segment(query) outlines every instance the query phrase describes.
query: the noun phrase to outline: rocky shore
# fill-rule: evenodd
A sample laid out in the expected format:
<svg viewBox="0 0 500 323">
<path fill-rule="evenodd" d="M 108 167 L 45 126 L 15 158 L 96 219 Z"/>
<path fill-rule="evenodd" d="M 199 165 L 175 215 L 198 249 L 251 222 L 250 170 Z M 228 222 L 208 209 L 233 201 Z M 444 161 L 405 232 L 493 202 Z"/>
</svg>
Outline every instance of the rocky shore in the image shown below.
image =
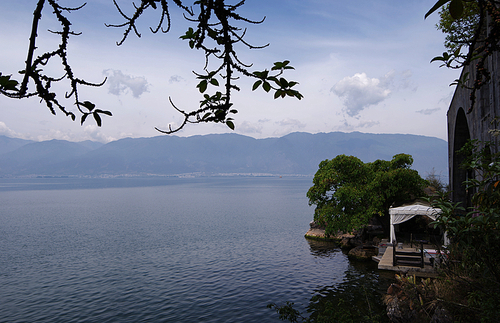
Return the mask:
<svg viewBox="0 0 500 323">
<path fill-rule="evenodd" d="M 378 254 L 378 244 L 380 240 L 377 236 L 382 233 L 380 226 L 372 225 L 366 225 L 363 229 L 355 231 L 351 233 L 339 233 L 334 236 L 326 236 L 324 228 L 312 221 L 309 229 L 305 234 L 305 238 L 310 239 L 335 242 L 343 249 L 350 249 L 348 255 L 351 259 L 360 260 L 370 260 Z"/>
</svg>

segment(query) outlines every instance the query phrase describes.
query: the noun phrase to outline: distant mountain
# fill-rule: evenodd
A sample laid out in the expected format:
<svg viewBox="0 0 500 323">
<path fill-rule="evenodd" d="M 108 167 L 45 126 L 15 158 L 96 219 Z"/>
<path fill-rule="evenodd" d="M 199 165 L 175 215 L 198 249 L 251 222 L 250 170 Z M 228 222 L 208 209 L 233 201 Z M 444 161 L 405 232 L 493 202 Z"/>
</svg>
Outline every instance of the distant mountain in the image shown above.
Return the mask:
<svg viewBox="0 0 500 323">
<path fill-rule="evenodd" d="M 32 143 L 33 141 L 15 138 L 12 138 L 0 135 L 0 156 L 3 154 L 13 151 L 29 143 Z"/>
<path fill-rule="evenodd" d="M 45 174 L 54 172 L 57 167 L 62 163 L 74 160 L 83 155 L 93 150 L 89 144 L 83 144 L 61 140 L 51 140 L 40 142 L 30 142 L 22 146 L 15 150 L 0 155 L 0 174 L 5 175 Z M 72 170 L 65 170 L 70 172 Z"/>
<path fill-rule="evenodd" d="M 19 148 L 0 153 L 0 176 L 53 175 L 88 175 L 92 176 L 111 175 L 170 175 L 192 173 L 215 174 L 246 173 L 263 173 L 281 175 L 314 175 L 321 160 L 334 158 L 338 154 L 355 155 L 365 162 L 381 159 L 389 160 L 397 153 L 411 154 L 414 159 L 414 168 L 424 177 L 433 171 L 447 180 L 447 142 L 437 138 L 413 135 L 350 133 L 334 132 L 316 134 L 302 133 L 294 133 L 278 138 L 255 139 L 250 137 L 234 134 L 216 134 L 190 137 L 162 136 L 147 138 L 126 138 L 103 145 L 98 143 L 88 142 L 77 143 L 57 140 L 42 142 L 29 142 Z"/>
</svg>

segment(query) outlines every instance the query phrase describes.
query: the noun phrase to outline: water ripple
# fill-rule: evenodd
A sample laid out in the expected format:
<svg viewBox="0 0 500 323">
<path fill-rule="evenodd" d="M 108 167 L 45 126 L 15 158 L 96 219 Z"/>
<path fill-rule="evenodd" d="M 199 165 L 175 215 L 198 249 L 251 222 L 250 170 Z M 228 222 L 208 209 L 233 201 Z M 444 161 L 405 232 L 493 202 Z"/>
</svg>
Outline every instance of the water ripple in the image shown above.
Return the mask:
<svg viewBox="0 0 500 323">
<path fill-rule="evenodd" d="M 213 183 L 196 181 L 151 187 L 143 187 L 54 190 L 21 190 L 0 192 L 3 211 L 0 215 L 0 244 L 3 248 L 0 258 L 0 316 L 4 322 L 264 322 L 280 322 L 266 305 L 271 302 L 294 301 L 303 311 L 313 293 L 325 293 L 332 286 L 337 286 L 347 279 L 355 280 L 364 271 L 350 267 L 347 257 L 338 249 L 329 244 L 309 243 L 302 237 L 313 214 L 304 197 L 311 180 L 268 178 L 253 182 L 224 179 Z"/>
</svg>

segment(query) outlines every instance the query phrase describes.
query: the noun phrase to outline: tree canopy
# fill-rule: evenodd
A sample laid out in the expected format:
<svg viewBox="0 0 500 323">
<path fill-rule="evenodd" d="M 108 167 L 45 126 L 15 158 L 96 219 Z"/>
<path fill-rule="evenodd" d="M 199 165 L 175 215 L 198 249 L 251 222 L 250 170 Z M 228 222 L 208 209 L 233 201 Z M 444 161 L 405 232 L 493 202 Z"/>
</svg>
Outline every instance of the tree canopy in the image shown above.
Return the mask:
<svg viewBox="0 0 500 323">
<path fill-rule="evenodd" d="M 293 97 L 301 100 L 303 96 L 296 88 L 298 82 L 284 78 L 284 72 L 293 68 L 288 60 L 272 63 L 266 70 L 254 70 L 250 62 L 244 62 L 239 59 L 241 48 L 254 49 L 266 48 L 268 44 L 251 44 L 245 40 L 247 26 L 264 23 L 265 17 L 257 17 L 256 21 L 239 14 L 245 0 L 231 2 L 223 0 L 141 0 L 128 6 L 117 0 L 112 0 L 123 21 L 115 23 L 108 22 L 107 27 L 123 29 L 123 36 L 117 41 L 117 45 L 123 44 L 131 34 L 140 37 L 142 33 L 137 23 L 144 18 L 145 13 L 156 12 L 157 20 L 149 30 L 154 33 L 166 33 L 170 31 L 172 14 L 182 14 L 186 20 L 186 32 L 180 36 L 189 48 L 200 50 L 204 53 L 201 71 L 193 74 L 198 81 L 197 88 L 201 95 L 199 106 L 186 109 L 175 105 L 175 97 L 167 99 L 184 118 L 178 128 L 157 129 L 165 134 L 179 131 L 188 123 L 212 122 L 224 123 L 234 130 L 233 116 L 238 112 L 232 101 L 232 93 L 240 90 L 237 80 L 241 77 L 254 79 L 252 90 L 261 88 L 266 92 L 271 92 L 275 98 Z M 82 125 L 90 115 L 100 127 L 102 114 L 111 116 L 111 112 L 93 103 L 91 98 L 81 98 L 79 89 L 84 86 L 102 86 L 106 79 L 93 82 L 83 79 L 74 73 L 68 43 L 69 39 L 80 34 L 69 18 L 69 13 L 85 10 L 86 2 L 77 7 L 64 6 L 64 1 L 50 0 L 37 0 L 33 13 L 32 27 L 29 37 L 27 57 L 19 75 L 0 70 L 0 94 L 12 98 L 39 97 L 54 115 L 58 110 L 76 121 L 77 115 Z M 490 80 L 490 74 L 485 63 L 487 58 L 498 50 L 500 31 L 500 13 L 498 0 L 438 0 L 425 16 L 426 17 L 442 8 L 439 29 L 448 34 L 445 42 L 447 50 L 442 56 L 437 56 L 431 61 L 439 61 L 449 68 L 460 68 L 477 61 L 477 68 L 474 76 L 465 75 L 454 83 L 471 88 L 471 112 L 474 107 L 476 91 Z M 47 52 L 39 52 L 37 41 L 42 12 L 53 16 L 60 24 L 60 29 L 49 31 L 60 36 L 59 44 Z M 61 71 L 54 75 L 44 70 L 45 65 L 56 61 L 60 63 Z M 63 83 L 67 90 L 55 90 L 55 83 Z"/>
<path fill-rule="evenodd" d="M 319 224 L 325 226 L 327 235 L 333 235 L 339 231 L 348 232 L 367 224 L 373 217 L 377 217 L 387 233 L 389 229 L 389 219 L 388 212 L 391 205 L 397 205 L 414 198 L 422 196 L 426 181 L 419 176 L 418 172 L 410 168 L 414 159 L 408 154 L 396 154 L 391 161 L 379 160 L 369 163 L 364 163 L 358 158 L 353 156 L 339 155 L 330 160 L 325 160 L 321 162 L 313 180 L 313 185 L 307 193 L 310 205 L 316 205 L 314 220 Z"/>
<path fill-rule="evenodd" d="M 491 72 L 486 64 L 488 58 L 500 50 L 500 2 L 496 0 L 440 0 L 426 13 L 425 18 L 440 9 L 440 20 L 437 27 L 446 34 L 445 43 L 446 51 L 440 56 L 434 57 L 431 62 L 435 61 L 442 62 L 442 66 L 454 69 L 460 69 L 473 63 L 476 67 L 472 75 L 463 72 L 461 77 L 452 83 L 471 90 L 470 98 L 471 104 L 467 112 L 469 113 L 475 108 L 476 94 L 479 89 L 491 80 Z"/>
<path fill-rule="evenodd" d="M 256 79 L 251 90 L 261 88 L 266 92 L 273 92 L 275 98 L 293 97 L 300 100 L 303 96 L 294 87 L 299 83 L 285 79 L 282 73 L 293 68 L 288 60 L 276 62 L 268 69 L 261 71 L 251 71 L 252 64 L 240 61 L 235 46 L 242 43 L 248 49 L 263 49 L 269 44 L 253 45 L 244 40 L 246 29 L 238 24 L 260 24 L 264 22 L 265 17 L 257 21 L 241 16 L 237 11 L 246 3 L 242 0 L 230 5 L 224 0 L 185 1 L 181 0 L 141 0 L 139 4 L 133 3 L 132 8 L 126 8 L 114 0 L 114 4 L 124 22 L 105 26 L 124 29 L 123 37 L 116 43 L 119 47 L 132 34 L 142 37 L 137 24 L 145 12 L 156 11 L 158 19 L 156 25 L 150 28 L 151 33 L 168 33 L 171 26 L 171 5 L 179 7 L 189 26 L 181 39 L 186 41 L 189 48 L 203 51 L 205 55 L 203 72 L 193 72 L 198 80 L 197 88 L 202 95 L 199 106 L 189 112 L 174 105 L 174 99 L 169 98 L 170 103 L 185 118 L 180 127 L 156 130 L 165 133 L 172 133 L 181 129 L 188 123 L 214 122 L 225 123 L 229 128 L 235 129 L 232 116 L 238 112 L 233 106 L 231 99 L 232 92 L 240 90 L 236 82 L 240 76 Z M 93 101 L 80 98 L 79 92 L 80 86 L 102 86 L 106 80 L 97 83 L 89 82 L 75 75 L 69 58 L 68 43 L 69 38 L 81 34 L 74 31 L 68 13 L 84 10 L 85 3 L 78 7 L 66 7 L 56 0 L 38 0 L 34 11 L 28 51 L 24 69 L 20 72 L 22 80 L 18 81 L 12 74 L 0 74 L 0 94 L 12 98 L 25 98 L 37 96 L 44 102 L 53 115 L 58 110 L 75 120 L 78 113 L 82 125 L 90 115 L 94 118 L 98 126 L 102 124 L 101 115 L 112 115 L 110 111 L 97 108 Z M 61 29 L 51 32 L 60 36 L 59 45 L 51 51 L 40 53 L 37 50 L 38 27 L 44 10 L 52 13 L 60 24 Z M 51 75 L 44 71 L 44 66 L 53 61 L 59 61 L 61 68 L 61 75 Z M 64 83 L 68 90 L 62 96 L 53 89 L 54 83 Z M 69 99 L 76 106 L 76 110 L 68 108 L 65 99 Z"/>
</svg>

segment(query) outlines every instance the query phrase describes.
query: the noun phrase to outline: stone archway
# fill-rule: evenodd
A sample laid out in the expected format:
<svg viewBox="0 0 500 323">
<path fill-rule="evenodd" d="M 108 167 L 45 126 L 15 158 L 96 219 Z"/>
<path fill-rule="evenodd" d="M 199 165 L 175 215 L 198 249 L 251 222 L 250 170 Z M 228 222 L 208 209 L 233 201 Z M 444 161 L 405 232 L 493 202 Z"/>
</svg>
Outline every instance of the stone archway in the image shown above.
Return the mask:
<svg viewBox="0 0 500 323">
<path fill-rule="evenodd" d="M 461 106 L 457 112 L 456 116 L 453 143 L 452 172 L 451 180 L 452 200 L 455 202 L 462 202 L 466 201 L 467 205 L 462 205 L 466 207 L 470 205 L 470 197 L 463 184 L 465 181 L 473 176 L 472 172 L 466 170 L 461 168 L 461 165 L 465 158 L 463 154 L 456 152 L 461 149 L 467 142 L 471 138 L 468 123 L 464 110 Z"/>
</svg>

